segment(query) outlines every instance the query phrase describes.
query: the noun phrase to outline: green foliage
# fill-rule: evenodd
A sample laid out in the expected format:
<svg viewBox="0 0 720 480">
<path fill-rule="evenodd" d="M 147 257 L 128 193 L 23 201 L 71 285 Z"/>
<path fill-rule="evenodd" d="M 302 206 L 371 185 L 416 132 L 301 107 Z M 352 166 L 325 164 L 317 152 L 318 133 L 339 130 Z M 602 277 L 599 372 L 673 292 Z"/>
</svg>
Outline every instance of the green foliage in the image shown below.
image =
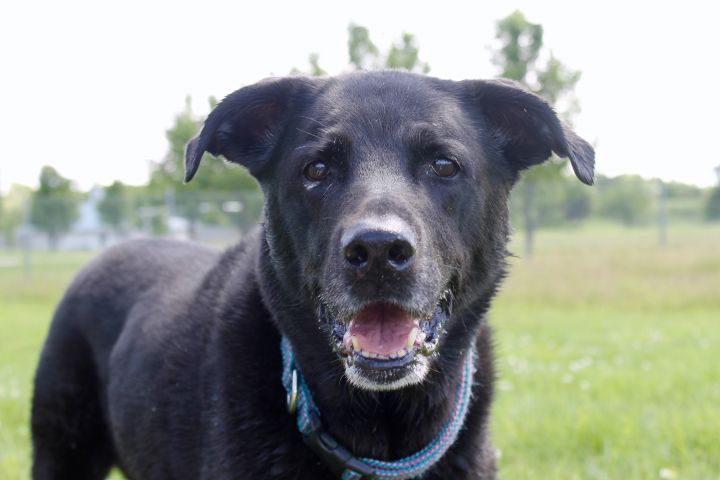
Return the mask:
<svg viewBox="0 0 720 480">
<path fill-rule="evenodd" d="M 425 62 L 420 61 L 419 56 L 419 49 L 416 45 L 414 35 L 407 33 L 403 33 L 402 38 L 400 43 L 393 43 L 388 53 L 385 63 L 386 67 L 396 69 L 404 69 L 410 71 L 418 71 L 422 73 L 428 73 L 430 69 L 429 65 Z"/>
<path fill-rule="evenodd" d="M 527 84 L 529 75 L 533 68 L 543 44 L 543 29 L 542 25 L 530 23 L 520 11 L 516 11 L 496 23 L 496 38 L 500 40 L 501 46 L 497 52 L 493 62 L 501 69 L 501 76 Z"/>
<path fill-rule="evenodd" d="M 318 77 L 327 75 L 327 71 L 323 69 L 320 65 L 319 60 L 319 54 L 315 53 L 311 53 L 308 57 L 309 69 L 306 73 L 294 66 L 290 71 L 290 75 L 306 75 Z"/>
<path fill-rule="evenodd" d="M 720 186 L 718 186 L 713 188 L 706 204 L 705 211 L 705 216 L 707 220 L 714 221 L 720 221 Z"/>
<path fill-rule="evenodd" d="M 316 53 L 314 53 L 309 56 L 310 69 L 311 67 L 310 74 L 312 76 L 324 76 L 328 74 L 319 64 L 319 55 Z"/>
<path fill-rule="evenodd" d="M 536 91 L 540 95 L 556 108 L 565 121 L 569 123 L 574 116 L 580 111 L 579 102 L 574 93 L 575 86 L 581 77 L 581 71 L 573 70 L 566 66 L 551 53 L 550 57 L 544 67 L 537 70 L 537 84 Z"/>
<path fill-rule="evenodd" d="M 244 167 L 220 161 L 208 154 L 203 155 L 202 165 L 192 182 L 182 185 L 185 162 L 184 155 L 186 143 L 199 133 L 201 122 L 194 114 L 191 107 L 191 99 L 187 96 L 184 110 L 177 115 L 173 126 L 165 132 L 168 142 L 168 152 L 163 160 L 154 166 L 148 191 L 155 196 L 154 206 L 165 204 L 172 211 L 168 213 L 179 213 L 190 222 L 191 235 L 197 222 L 218 223 L 225 215 L 220 204 L 212 201 L 204 202 L 206 198 L 221 195 L 225 198 L 234 194 L 239 202 L 246 196 L 256 197 L 260 195 L 259 186 L 255 180 Z M 254 202 L 247 206 L 253 209 L 260 209 Z M 244 209 L 243 214 L 253 213 L 257 216 L 257 212 Z M 159 220 L 153 218 L 153 225 L 160 227 Z M 216 102 L 215 98 L 210 98 L 210 105 Z M 235 209 L 235 215 L 241 210 Z"/>
<path fill-rule="evenodd" d="M 717 176 L 718 182 L 717 186 L 712 189 L 706 203 L 705 208 L 705 216 L 706 220 L 713 221 L 720 221 L 720 164 L 715 169 Z"/>
<path fill-rule="evenodd" d="M 653 190 L 650 182 L 637 175 L 622 175 L 611 179 L 606 177 L 599 177 L 597 182 L 598 196 L 598 203 L 597 210 L 599 215 L 619 221 L 628 226 L 638 225 L 647 221 L 652 211 L 653 199 Z"/>
<path fill-rule="evenodd" d="M 379 51 L 377 47 L 370 38 L 369 30 L 365 27 L 351 23 L 348 27 L 348 50 L 350 63 L 358 70 L 367 70 L 380 67 L 379 58 Z"/>
<path fill-rule="evenodd" d="M 381 68 L 400 69 L 425 73 L 430 72 L 430 67 L 426 62 L 422 62 L 419 57 L 419 48 L 416 44 L 414 35 L 404 32 L 399 42 L 392 43 L 387 54 L 383 55 L 372 41 L 367 27 L 350 24 L 348 31 L 348 51 L 350 62 L 357 70 L 368 70 Z"/>
<path fill-rule="evenodd" d="M 365 27 L 351 23 L 348 27 L 348 38 L 347 42 L 349 62 L 355 70 L 373 70 L 385 68 L 396 69 L 401 69 L 423 73 L 427 73 L 431 70 L 429 64 L 420 60 L 418 48 L 414 35 L 403 31 L 400 41 L 392 43 L 386 55 L 382 53 L 371 39 L 369 30 Z M 314 53 L 309 56 L 309 71 L 304 73 L 313 76 L 323 76 L 328 74 L 320 65 L 318 54 Z M 301 70 L 293 68 L 290 74 L 303 74 Z"/>
<path fill-rule="evenodd" d="M 564 191 L 563 213 L 566 220 L 571 221 L 579 221 L 588 218 L 591 213 L 592 207 L 592 198 L 591 193 L 584 185 L 580 183 L 573 177 L 563 177 Z"/>
<path fill-rule="evenodd" d="M 40 230 L 47 234 L 51 247 L 55 247 L 60 236 L 68 231 L 78 216 L 79 195 L 72 189 L 71 181 L 63 177 L 52 167 L 46 165 L 41 171 L 38 190 L 32 195 L 31 220 L 32 224 Z"/>
<path fill-rule="evenodd" d="M 695 185 L 692 185 L 674 181 L 664 183 L 666 195 L 668 199 L 681 198 L 689 198 L 700 199 L 703 197 L 704 193 L 703 189 Z"/>
<path fill-rule="evenodd" d="M 116 231 L 120 231 L 127 222 L 129 213 L 129 208 L 126 190 L 124 184 L 119 181 L 114 181 L 111 185 L 104 189 L 104 195 L 98 204 L 97 207 L 102 222 Z"/>
<path fill-rule="evenodd" d="M 510 206 L 512 224 L 525 230 L 527 218 L 524 211 L 528 204 L 532 204 L 533 214 L 531 221 L 537 222 L 536 226 L 558 226 L 572 222 L 577 222 L 587 219 L 592 214 L 593 202 L 592 191 L 581 184 L 574 177 L 559 175 L 542 181 L 523 183 L 513 191 Z M 524 197 L 529 193 L 534 196 L 529 200 Z"/>
<path fill-rule="evenodd" d="M 17 184 L 12 184 L 8 193 L 3 199 L 2 206 L 2 216 L 0 219 L 0 227 L 5 244 L 11 246 L 15 246 L 15 230 L 25 221 L 26 209 L 32 195 L 32 190 L 28 187 Z"/>
<path fill-rule="evenodd" d="M 543 46 L 543 26 L 528 21 L 520 11 L 516 11 L 496 23 L 496 38 L 501 42 L 494 59 L 502 77 L 509 78 L 519 82 L 542 96 L 557 109 L 563 106 L 559 113 L 568 122 L 572 114 L 579 110 L 577 99 L 573 95 L 574 87 L 580 77 L 580 72 L 571 70 L 551 54 L 545 65 L 537 65 Z M 559 181 L 567 170 L 567 161 L 554 156 L 549 161 L 524 172 L 521 180 L 515 191 L 515 197 L 522 201 L 523 222 L 526 234 L 525 254 L 531 254 L 533 242 L 533 231 L 543 223 L 543 218 L 559 217 L 553 210 L 562 211 L 561 203 L 549 208 L 542 206 L 548 199 L 547 195 L 554 192 L 541 187 L 541 183 Z M 580 204 L 576 204 L 573 209 L 581 208 Z M 576 211 L 572 214 L 581 213 Z"/>
<path fill-rule="evenodd" d="M 576 180 L 574 176 L 564 175 L 529 184 L 523 183 L 513 191 L 510 206 L 511 219 L 514 226 L 525 230 L 527 219 L 523 210 L 525 203 L 526 185 L 532 185 L 534 196 L 531 203 L 534 215 L 531 220 L 537 222 L 536 227 L 553 227 L 595 219 L 606 219 L 633 226 L 654 221 L 659 206 L 659 196 L 657 180 L 633 176 L 610 177 L 597 175 L 595 188 L 588 188 Z M 666 217 L 670 225 L 700 222 L 707 218 L 708 203 L 713 189 L 702 188 L 677 182 L 665 183 L 666 197 Z"/>
<path fill-rule="evenodd" d="M 151 187 L 158 188 L 162 190 L 166 187 L 173 187 L 178 186 L 184 177 L 185 161 L 184 154 L 186 144 L 199 133 L 202 121 L 194 115 L 191 105 L 191 98 L 186 96 L 185 109 L 175 117 L 174 125 L 166 131 L 166 137 L 168 141 L 168 152 L 162 161 L 154 165 L 154 170 L 151 175 Z M 192 182 L 185 185 L 181 190 L 186 191 L 257 191 L 259 187 L 256 181 L 243 167 L 226 163 L 213 158 L 210 154 L 206 154 L 203 158 L 201 167 Z M 217 101 L 213 98 L 210 98 L 210 105 Z"/>
</svg>

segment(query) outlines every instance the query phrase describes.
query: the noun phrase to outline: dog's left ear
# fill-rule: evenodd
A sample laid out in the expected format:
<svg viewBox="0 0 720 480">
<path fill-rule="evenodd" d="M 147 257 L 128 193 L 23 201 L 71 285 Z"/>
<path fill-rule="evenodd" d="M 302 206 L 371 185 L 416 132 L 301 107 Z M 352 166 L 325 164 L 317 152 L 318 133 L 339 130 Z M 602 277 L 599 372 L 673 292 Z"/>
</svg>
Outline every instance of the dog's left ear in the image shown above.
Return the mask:
<svg viewBox="0 0 720 480">
<path fill-rule="evenodd" d="M 474 107 L 479 108 L 489 122 L 494 134 L 498 138 L 502 152 L 516 172 L 541 163 L 548 159 L 553 152 L 562 157 L 568 157 L 577 177 L 585 184 L 592 185 L 594 180 L 594 148 L 561 122 L 551 107 L 540 97 L 526 90 L 516 82 L 504 79 L 487 81 L 461 81 L 466 96 Z"/>
<path fill-rule="evenodd" d="M 266 163 L 285 128 L 300 104 L 317 88 L 318 80 L 301 77 L 287 77 L 283 78 L 268 79 L 240 89 L 229 95 L 219 103 L 209 115 L 200 134 L 189 142 L 186 147 L 185 158 L 186 169 L 184 181 L 188 182 L 195 176 L 205 151 L 217 156 L 221 155 L 231 162 L 246 166 L 252 175 L 256 175 Z"/>
</svg>

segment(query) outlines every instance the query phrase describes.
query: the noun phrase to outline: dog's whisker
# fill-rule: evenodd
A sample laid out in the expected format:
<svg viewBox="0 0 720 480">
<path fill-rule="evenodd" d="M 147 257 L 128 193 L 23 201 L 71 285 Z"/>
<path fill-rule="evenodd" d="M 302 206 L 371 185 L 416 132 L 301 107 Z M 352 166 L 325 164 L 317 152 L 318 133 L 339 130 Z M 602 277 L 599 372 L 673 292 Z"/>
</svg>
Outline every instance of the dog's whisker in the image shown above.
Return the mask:
<svg viewBox="0 0 720 480">
<path fill-rule="evenodd" d="M 324 139 L 318 135 L 306 131 L 301 129 L 298 127 L 296 127 L 296 130 L 309 136 L 311 136 L 320 140 Z"/>
<path fill-rule="evenodd" d="M 298 118 L 301 118 L 306 119 L 315 123 L 316 123 L 325 129 L 328 129 L 328 131 L 330 127 L 324 124 L 318 120 L 304 115 L 298 115 Z"/>
</svg>

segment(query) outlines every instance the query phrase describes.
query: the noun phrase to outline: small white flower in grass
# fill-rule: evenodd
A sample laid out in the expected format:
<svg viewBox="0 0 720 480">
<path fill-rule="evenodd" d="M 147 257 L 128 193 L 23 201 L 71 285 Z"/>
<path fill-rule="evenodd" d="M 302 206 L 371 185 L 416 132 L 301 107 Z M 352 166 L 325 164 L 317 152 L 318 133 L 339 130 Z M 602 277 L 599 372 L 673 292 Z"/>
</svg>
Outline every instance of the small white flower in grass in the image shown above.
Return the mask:
<svg viewBox="0 0 720 480">
<path fill-rule="evenodd" d="M 570 371 L 575 372 L 579 371 L 588 367 L 592 365 L 593 361 L 592 357 L 584 357 L 570 363 L 569 367 Z"/>
<path fill-rule="evenodd" d="M 675 479 L 677 476 L 676 472 L 672 469 L 667 467 L 664 467 L 659 470 L 659 478 L 664 480 L 668 480 Z"/>
<path fill-rule="evenodd" d="M 498 384 L 498 386 L 499 390 L 504 391 L 511 391 L 514 389 L 514 385 L 509 381 L 505 380 L 501 380 Z"/>
</svg>

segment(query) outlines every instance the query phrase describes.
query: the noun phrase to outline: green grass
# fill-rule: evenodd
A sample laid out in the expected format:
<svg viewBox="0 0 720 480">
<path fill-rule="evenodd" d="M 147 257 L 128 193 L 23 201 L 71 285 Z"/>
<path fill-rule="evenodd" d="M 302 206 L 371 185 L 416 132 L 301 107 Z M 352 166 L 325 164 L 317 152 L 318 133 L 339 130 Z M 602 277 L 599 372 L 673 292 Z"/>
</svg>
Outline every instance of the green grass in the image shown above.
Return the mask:
<svg viewBox="0 0 720 480">
<path fill-rule="evenodd" d="M 720 227 L 677 226 L 670 230 L 670 245 L 658 247 L 655 232 L 649 229 L 626 230 L 606 225 L 589 225 L 573 230 L 541 231 L 533 258 L 513 258 L 510 276 L 494 306 L 491 318 L 496 334 L 499 378 L 492 425 L 494 440 L 501 453 L 500 468 L 502 479 L 677 479 L 720 480 L 720 294 Z M 28 412 L 33 371 L 52 310 L 73 273 L 92 256 L 84 253 L 35 254 L 32 277 L 25 278 L 19 254 L 0 251 L 0 358 L 0 479 L 27 479 L 29 468 Z M 521 242 L 515 241 L 512 249 L 519 253 Z"/>
<path fill-rule="evenodd" d="M 92 256 L 86 253 L 35 253 L 32 258 L 33 267 L 29 276 L 25 274 L 20 254 L 0 251 L 0 305 L 0 480 L 29 479 L 30 445 L 28 422 L 30 400 L 32 391 L 31 384 L 41 345 L 47 331 L 49 321 L 54 307 L 75 271 Z"/>
<path fill-rule="evenodd" d="M 493 419 L 494 439 L 502 453 L 500 464 L 503 479 L 720 479 L 720 229 L 683 227 L 672 231 L 668 247 L 659 248 L 653 230 L 622 230 L 605 226 L 590 226 L 580 230 L 540 232 L 536 256 L 529 259 L 514 259 L 508 283 L 495 304 L 491 319 L 497 334 L 499 381 Z"/>
</svg>

